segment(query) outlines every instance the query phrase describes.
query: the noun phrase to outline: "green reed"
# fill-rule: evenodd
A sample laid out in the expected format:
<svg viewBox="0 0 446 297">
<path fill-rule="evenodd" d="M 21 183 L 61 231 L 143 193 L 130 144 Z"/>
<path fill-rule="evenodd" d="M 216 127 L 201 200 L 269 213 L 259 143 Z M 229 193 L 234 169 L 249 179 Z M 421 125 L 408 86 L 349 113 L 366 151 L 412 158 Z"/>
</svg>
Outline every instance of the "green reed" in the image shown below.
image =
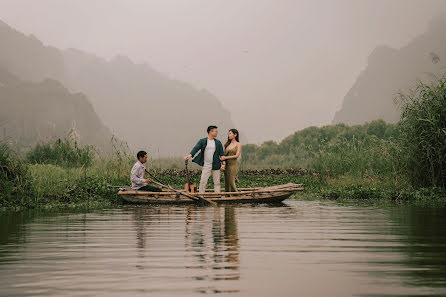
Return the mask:
<svg viewBox="0 0 446 297">
<path fill-rule="evenodd" d="M 398 98 L 402 107 L 402 116 L 399 124 L 400 130 L 400 141 L 404 159 L 404 167 L 402 168 L 406 173 L 413 185 L 419 187 L 434 186 L 446 188 L 446 78 L 442 78 L 435 83 L 430 85 L 420 83 L 413 93 L 407 94 L 400 94 Z"/>
</svg>

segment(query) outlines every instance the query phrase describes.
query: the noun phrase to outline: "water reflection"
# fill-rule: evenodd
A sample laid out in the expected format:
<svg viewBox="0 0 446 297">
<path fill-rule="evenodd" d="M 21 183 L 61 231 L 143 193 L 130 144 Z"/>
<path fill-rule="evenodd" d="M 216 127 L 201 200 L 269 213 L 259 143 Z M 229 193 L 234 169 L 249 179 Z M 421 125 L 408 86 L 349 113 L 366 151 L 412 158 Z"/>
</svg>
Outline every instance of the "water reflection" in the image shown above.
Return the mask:
<svg viewBox="0 0 446 297">
<path fill-rule="evenodd" d="M 239 251 L 237 227 L 237 223 L 234 206 L 228 206 L 212 208 L 212 218 L 208 218 L 206 214 L 193 207 L 187 207 L 185 210 L 185 217 L 186 221 L 185 228 L 185 244 L 186 250 L 192 252 L 198 263 L 201 263 L 201 268 L 211 271 L 207 277 L 213 280 L 238 280 L 240 277 L 239 268 L 240 264 L 239 257 Z M 213 222 L 209 231 L 209 220 Z M 230 290 L 236 292 L 239 290 Z M 201 280 L 201 277 L 196 278 Z"/>
<path fill-rule="evenodd" d="M 398 208 L 394 209 L 391 213 L 391 217 L 396 223 L 397 228 L 393 230 L 401 235 L 406 243 L 403 248 L 405 255 L 402 262 L 408 269 L 396 273 L 407 277 L 405 283 L 405 285 L 419 287 L 423 286 L 445 288 L 446 286 L 446 208 L 422 207 L 408 206 L 410 207 Z"/>
<path fill-rule="evenodd" d="M 234 296 L 415 296 L 446 296 L 446 212 L 444 208 L 397 205 L 386 206 L 344 205 L 329 202 L 307 201 L 291 201 L 281 207 L 262 205 L 207 207 L 185 206 L 127 206 L 123 208 L 93 212 L 54 212 L 0 213 L 0 296 L 195 296 L 199 293 L 208 294 L 225 293 Z"/>
<path fill-rule="evenodd" d="M 23 225 L 32 220 L 34 216 L 33 216 L 28 212 L 21 212 L 17 213 L 13 212 L 5 212 L 0 214 L 0 245 L 5 245 L 3 244 L 15 242 L 16 243 L 24 239 L 23 231 Z"/>
<path fill-rule="evenodd" d="M 238 251 L 239 246 L 238 244 L 239 240 L 237 231 L 236 216 L 235 211 L 233 207 L 229 206 L 225 208 L 225 230 L 224 228 L 225 242 L 227 247 L 228 253 L 225 260 L 229 263 L 235 263 L 239 264 L 239 249 Z M 232 269 L 239 270 L 239 265 L 229 267 Z"/>
<path fill-rule="evenodd" d="M 19 247 L 26 245 L 28 243 L 29 229 L 29 224 L 41 217 L 51 218 L 61 214 L 56 212 L 29 210 L 30 211 L 14 212 L 16 211 L 6 212 L 0 212 L 0 264 L 7 259 L 10 261 L 15 259 L 13 255 Z M 6 245 L 15 248 L 1 248 Z"/>
<path fill-rule="evenodd" d="M 145 257 L 145 253 L 144 250 L 146 246 L 147 235 L 146 226 L 150 224 L 150 219 L 146 218 L 147 209 L 141 208 L 135 208 L 133 212 L 132 219 L 136 232 L 136 246 L 138 251 L 137 256 L 141 259 Z M 142 269 L 145 268 L 141 265 L 136 264 L 138 265 L 135 266 Z"/>
<path fill-rule="evenodd" d="M 175 214 L 171 223 L 177 223 L 179 212 L 184 212 L 184 245 L 185 257 L 191 257 L 193 261 L 186 261 L 185 268 L 194 270 L 198 269 L 209 272 L 205 274 L 194 274 L 193 279 L 199 281 L 216 281 L 229 280 L 234 281 L 240 278 L 239 240 L 237 224 L 236 210 L 234 206 L 228 205 L 221 207 L 210 208 L 205 212 L 202 207 L 192 206 L 186 206 L 182 209 L 167 206 L 158 208 L 150 207 L 136 207 L 132 209 L 132 222 L 136 232 L 136 247 L 138 251 L 138 259 L 149 258 L 156 256 L 150 254 L 151 244 L 155 247 L 159 245 L 157 231 L 163 224 L 170 221 L 170 214 Z M 240 291 L 232 288 L 223 290 L 213 287 L 210 291 L 231 293 Z M 136 266 L 141 269 L 150 268 L 150 264 L 140 261 Z M 202 293 L 209 292 L 208 288 L 197 290 Z M 150 234 L 152 227 L 155 232 L 152 237 Z"/>
</svg>

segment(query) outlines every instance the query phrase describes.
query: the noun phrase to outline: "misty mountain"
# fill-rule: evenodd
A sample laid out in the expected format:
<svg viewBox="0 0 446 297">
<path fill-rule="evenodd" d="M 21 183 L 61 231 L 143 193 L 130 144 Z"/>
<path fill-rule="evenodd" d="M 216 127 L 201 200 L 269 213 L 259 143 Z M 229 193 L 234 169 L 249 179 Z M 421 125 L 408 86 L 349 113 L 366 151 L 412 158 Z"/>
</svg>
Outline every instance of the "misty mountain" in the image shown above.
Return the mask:
<svg viewBox="0 0 446 297">
<path fill-rule="evenodd" d="M 206 135 L 206 127 L 211 124 L 216 124 L 225 135 L 227 130 L 233 126 L 229 112 L 223 108 L 218 98 L 205 90 L 198 90 L 189 84 L 174 80 L 144 64 L 135 64 L 127 57 L 119 56 L 109 61 L 99 57 L 75 49 L 60 50 L 50 46 L 46 46 L 33 35 L 27 36 L 0 22 L 0 66 L 26 81 L 38 82 L 48 78 L 58 80 L 72 92 L 81 92 L 87 95 L 100 118 L 121 139 L 128 141 L 129 145 L 136 150 L 144 149 L 161 156 L 187 153 L 199 137 Z"/>
<path fill-rule="evenodd" d="M 49 79 L 37 83 L 31 82 L 24 82 L 5 70 L 0 69 L 0 140 L 10 141 L 22 148 L 28 148 L 38 142 L 46 141 L 51 139 L 67 137 L 70 132 L 75 133 L 80 143 L 92 144 L 104 151 L 111 150 L 110 140 L 112 136 L 110 130 L 103 125 L 86 96 L 80 93 L 72 94 L 59 82 Z"/>
<path fill-rule="evenodd" d="M 421 81 L 428 83 L 445 73 L 446 61 L 446 19 L 438 18 L 431 22 L 426 32 L 412 41 L 406 46 L 400 49 L 394 49 L 384 46 L 377 47 L 368 58 L 368 64 L 344 98 L 342 107 L 334 116 L 333 123 L 360 124 L 377 119 L 382 119 L 389 122 L 397 122 L 400 117 L 400 111 L 395 98 L 399 92 L 407 93 L 416 86 L 417 82 Z"/>
</svg>

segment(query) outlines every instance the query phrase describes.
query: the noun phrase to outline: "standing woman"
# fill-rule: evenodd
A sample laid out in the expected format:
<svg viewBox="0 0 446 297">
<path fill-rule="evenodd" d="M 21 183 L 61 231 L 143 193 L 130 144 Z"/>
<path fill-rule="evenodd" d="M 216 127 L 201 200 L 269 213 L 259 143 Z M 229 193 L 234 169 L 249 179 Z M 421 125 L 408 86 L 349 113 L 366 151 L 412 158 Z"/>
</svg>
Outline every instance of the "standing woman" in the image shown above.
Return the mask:
<svg viewBox="0 0 446 297">
<path fill-rule="evenodd" d="M 225 174 L 225 192 L 236 192 L 237 190 L 235 183 L 235 179 L 238 173 L 238 164 L 237 160 L 241 153 L 242 146 L 239 140 L 239 132 L 235 129 L 230 129 L 228 135 L 228 139 L 224 146 L 225 148 L 225 156 L 221 156 L 220 158 L 222 161 L 226 160 L 226 166 L 224 176 Z"/>
</svg>

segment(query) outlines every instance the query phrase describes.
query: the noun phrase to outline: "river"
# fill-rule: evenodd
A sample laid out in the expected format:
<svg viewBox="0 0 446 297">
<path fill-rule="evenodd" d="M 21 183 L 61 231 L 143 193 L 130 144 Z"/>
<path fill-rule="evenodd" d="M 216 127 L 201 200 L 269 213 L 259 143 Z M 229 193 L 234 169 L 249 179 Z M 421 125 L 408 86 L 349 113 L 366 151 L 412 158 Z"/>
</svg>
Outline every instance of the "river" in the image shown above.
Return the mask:
<svg viewBox="0 0 446 297">
<path fill-rule="evenodd" d="M 446 296 L 446 209 L 433 206 L 418 206 L 407 204 L 372 205 L 368 204 L 344 204 L 328 201 L 308 201 L 290 200 L 280 205 L 231 205 L 216 207 L 176 206 L 124 206 L 114 209 L 83 211 L 30 211 L 17 213 L 7 212 L 0 213 L 0 296 L 197 296 L 201 295 L 274 297 L 301 296 Z"/>
</svg>

